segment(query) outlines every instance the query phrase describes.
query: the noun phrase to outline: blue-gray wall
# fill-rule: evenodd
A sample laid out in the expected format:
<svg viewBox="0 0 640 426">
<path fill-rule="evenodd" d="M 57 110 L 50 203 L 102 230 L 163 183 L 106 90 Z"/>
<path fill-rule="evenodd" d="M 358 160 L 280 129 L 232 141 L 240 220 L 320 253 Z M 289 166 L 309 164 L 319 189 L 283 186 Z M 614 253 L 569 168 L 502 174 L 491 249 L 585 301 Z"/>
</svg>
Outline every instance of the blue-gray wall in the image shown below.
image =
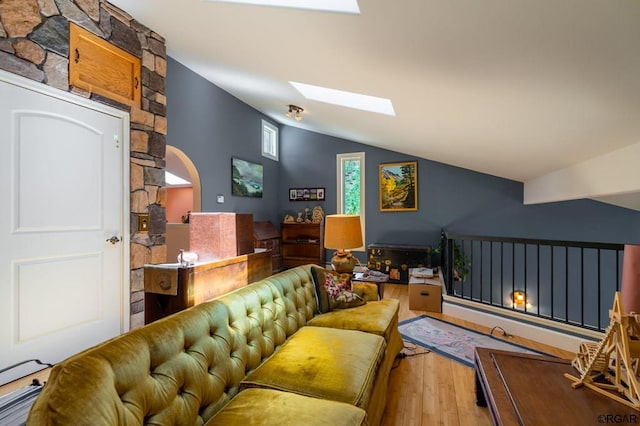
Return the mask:
<svg viewBox="0 0 640 426">
<path fill-rule="evenodd" d="M 268 118 L 168 56 L 167 69 L 167 116 L 168 124 L 167 143 L 180 149 L 191 159 L 199 172 L 202 190 L 202 211 L 210 212 L 214 211 L 229 212 L 252 213 L 255 220 L 268 220 L 277 225 L 280 220 L 278 197 L 279 187 L 279 163 L 261 156 L 262 119 Z M 264 193 L 262 198 L 239 197 L 231 195 L 231 157 L 235 157 L 264 165 Z M 224 204 L 218 204 L 216 200 L 218 194 L 224 195 L 225 200 Z"/>
<path fill-rule="evenodd" d="M 253 213 L 255 220 L 269 220 L 278 227 L 282 217 L 320 204 L 328 215 L 336 212 L 336 153 L 366 152 L 366 243 L 420 244 L 436 245 L 441 227 L 458 234 L 640 244 L 640 212 L 625 209 L 589 200 L 580 200 L 527 206 L 522 203 L 523 187 L 521 183 L 365 145 L 284 125 L 280 126 L 280 162 L 261 157 L 261 121 L 265 116 L 172 59 L 168 57 L 167 90 L 168 143 L 184 151 L 197 166 L 201 178 L 203 211 L 232 211 Z M 379 212 L 378 169 L 380 163 L 418 160 L 419 211 L 413 212 Z M 264 164 L 264 197 L 259 199 L 230 196 L 231 180 L 230 161 L 233 156 Z M 288 201 L 288 189 L 292 187 L 326 187 L 326 202 L 309 203 Z M 225 195 L 225 204 L 216 204 L 216 194 Z"/>
<path fill-rule="evenodd" d="M 640 212 L 589 200 L 580 200 L 534 205 L 524 205 L 522 183 L 443 164 L 287 126 L 281 128 L 281 199 L 284 212 L 292 214 L 304 207 L 306 203 L 288 201 L 287 192 L 288 187 L 326 187 L 326 200 L 322 205 L 326 214 L 336 213 L 336 153 L 365 151 L 366 167 L 366 243 L 372 243 L 436 245 L 442 228 L 457 234 L 580 241 L 626 243 L 640 244 Z M 379 212 L 378 168 L 380 163 L 418 160 L 418 212 Z"/>
</svg>

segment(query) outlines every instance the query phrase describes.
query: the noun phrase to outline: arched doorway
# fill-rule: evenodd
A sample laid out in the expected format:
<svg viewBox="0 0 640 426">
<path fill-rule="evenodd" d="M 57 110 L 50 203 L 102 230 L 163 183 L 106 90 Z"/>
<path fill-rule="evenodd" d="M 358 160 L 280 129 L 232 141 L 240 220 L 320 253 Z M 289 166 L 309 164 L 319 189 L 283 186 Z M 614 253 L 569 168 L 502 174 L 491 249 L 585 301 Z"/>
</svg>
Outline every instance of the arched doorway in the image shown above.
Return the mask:
<svg viewBox="0 0 640 426">
<path fill-rule="evenodd" d="M 189 250 L 189 225 L 183 222 L 183 217 L 190 212 L 201 212 L 201 186 L 198 171 L 189 157 L 181 150 L 173 146 L 167 145 L 166 150 L 166 164 L 167 180 L 166 189 L 167 193 L 166 200 L 166 207 L 167 231 L 166 235 L 167 257 L 167 262 L 171 263 L 175 262 L 180 249 Z M 174 183 L 173 176 L 180 179 Z"/>
</svg>

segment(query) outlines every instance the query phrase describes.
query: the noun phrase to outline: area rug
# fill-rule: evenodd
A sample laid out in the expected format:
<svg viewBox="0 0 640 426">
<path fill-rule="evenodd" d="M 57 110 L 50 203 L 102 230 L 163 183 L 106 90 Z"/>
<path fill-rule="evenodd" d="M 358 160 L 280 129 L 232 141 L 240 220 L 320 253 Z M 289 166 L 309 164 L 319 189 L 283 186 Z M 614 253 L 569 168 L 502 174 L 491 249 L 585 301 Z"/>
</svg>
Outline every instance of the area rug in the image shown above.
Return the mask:
<svg viewBox="0 0 640 426">
<path fill-rule="evenodd" d="M 496 337 L 460 326 L 435 318 L 424 315 L 402 321 L 398 327 L 404 340 L 425 348 L 473 368 L 474 356 L 474 348 L 479 347 L 487 347 L 496 349 L 526 353 L 548 355 Z"/>
</svg>

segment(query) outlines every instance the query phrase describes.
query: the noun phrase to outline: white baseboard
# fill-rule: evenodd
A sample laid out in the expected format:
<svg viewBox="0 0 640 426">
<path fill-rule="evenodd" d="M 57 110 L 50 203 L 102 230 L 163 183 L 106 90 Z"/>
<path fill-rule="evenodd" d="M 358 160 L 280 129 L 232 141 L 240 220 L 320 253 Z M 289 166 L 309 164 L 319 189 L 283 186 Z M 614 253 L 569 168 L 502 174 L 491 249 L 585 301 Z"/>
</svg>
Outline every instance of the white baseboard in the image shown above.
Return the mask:
<svg viewBox="0 0 640 426">
<path fill-rule="evenodd" d="M 443 314 L 463 319 L 490 328 L 499 327 L 509 334 L 525 338 L 574 353 L 578 352 L 580 343 L 587 341 L 597 341 L 602 339 L 605 334 L 561 323 L 501 309 L 466 300 L 444 295 Z"/>
</svg>

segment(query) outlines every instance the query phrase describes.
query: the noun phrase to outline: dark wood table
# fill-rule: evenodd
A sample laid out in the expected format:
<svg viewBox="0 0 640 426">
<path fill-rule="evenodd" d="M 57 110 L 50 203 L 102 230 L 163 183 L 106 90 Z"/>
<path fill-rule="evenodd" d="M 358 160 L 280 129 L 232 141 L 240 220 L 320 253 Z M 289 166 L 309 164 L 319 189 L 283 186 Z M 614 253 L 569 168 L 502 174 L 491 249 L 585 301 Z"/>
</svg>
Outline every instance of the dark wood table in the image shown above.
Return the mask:
<svg viewBox="0 0 640 426">
<path fill-rule="evenodd" d="M 563 375 L 567 373 L 577 376 L 577 371 L 573 368 L 568 360 L 547 356 L 534 355 L 484 348 L 477 348 L 475 354 L 476 390 L 476 404 L 489 407 L 494 424 L 499 425 L 533 425 L 537 426 L 619 424 L 640 424 L 640 412 L 597 393 L 583 386 L 576 389 L 572 388 L 571 381 Z"/>
</svg>

